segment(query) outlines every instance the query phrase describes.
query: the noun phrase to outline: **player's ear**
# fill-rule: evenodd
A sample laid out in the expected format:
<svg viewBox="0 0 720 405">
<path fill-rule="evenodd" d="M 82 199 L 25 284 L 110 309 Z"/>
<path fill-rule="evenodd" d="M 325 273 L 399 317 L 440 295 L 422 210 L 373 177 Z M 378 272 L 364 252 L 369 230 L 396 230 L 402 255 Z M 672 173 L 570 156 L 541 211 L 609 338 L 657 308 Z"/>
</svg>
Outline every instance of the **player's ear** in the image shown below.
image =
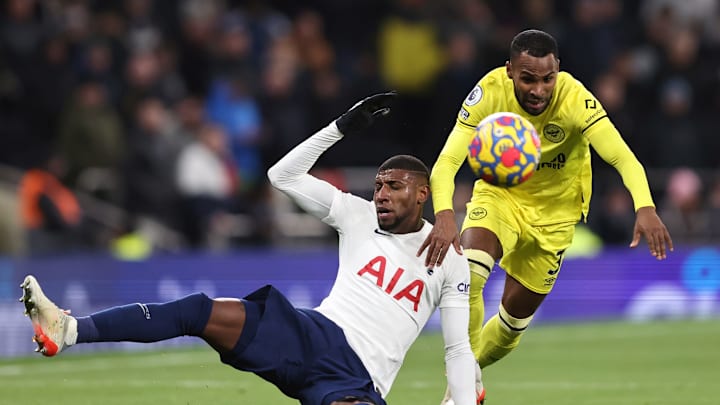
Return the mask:
<svg viewBox="0 0 720 405">
<path fill-rule="evenodd" d="M 508 60 L 505 65 L 506 69 L 506 73 L 508 77 L 508 78 L 512 79 L 512 65 L 510 60 Z"/>
<path fill-rule="evenodd" d="M 422 205 L 423 204 L 428 200 L 430 193 L 430 188 L 428 184 L 424 184 L 417 187 L 417 198 L 418 204 Z"/>
</svg>

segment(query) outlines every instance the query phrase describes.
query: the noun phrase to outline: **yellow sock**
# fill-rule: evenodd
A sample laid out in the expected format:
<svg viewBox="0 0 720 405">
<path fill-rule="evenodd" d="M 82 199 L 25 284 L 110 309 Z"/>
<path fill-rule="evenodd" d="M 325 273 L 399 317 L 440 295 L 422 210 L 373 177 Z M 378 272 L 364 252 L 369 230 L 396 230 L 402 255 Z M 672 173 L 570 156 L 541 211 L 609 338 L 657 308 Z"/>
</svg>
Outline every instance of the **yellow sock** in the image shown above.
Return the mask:
<svg viewBox="0 0 720 405">
<path fill-rule="evenodd" d="M 478 352 L 481 354 L 476 357 L 481 368 L 484 368 L 503 358 L 515 348 L 519 343 L 522 335 L 527 328 L 533 316 L 522 319 L 515 318 L 508 314 L 504 307 L 500 304 L 499 313 L 492 317 L 485 325 L 482 329 L 479 340 L 480 344 Z"/>
<path fill-rule="evenodd" d="M 471 272 L 471 280 L 469 300 L 470 309 L 469 336 L 472 349 L 476 358 L 479 356 L 481 333 L 483 327 L 484 317 L 484 309 L 483 290 L 494 264 L 494 260 L 489 254 L 484 251 L 473 249 L 467 249 L 463 251 L 467 258 Z"/>
</svg>

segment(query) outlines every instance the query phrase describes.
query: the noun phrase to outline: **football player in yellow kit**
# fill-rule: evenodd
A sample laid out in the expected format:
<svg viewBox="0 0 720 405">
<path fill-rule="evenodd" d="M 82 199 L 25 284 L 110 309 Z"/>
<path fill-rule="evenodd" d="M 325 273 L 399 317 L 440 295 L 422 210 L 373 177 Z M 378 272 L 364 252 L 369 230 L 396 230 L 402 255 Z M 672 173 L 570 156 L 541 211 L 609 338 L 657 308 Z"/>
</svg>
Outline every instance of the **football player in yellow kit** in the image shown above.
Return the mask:
<svg viewBox="0 0 720 405">
<path fill-rule="evenodd" d="M 503 66 L 490 71 L 477 83 L 462 104 L 456 123 L 432 169 L 431 184 L 436 224 L 417 253 L 419 257 L 426 250 L 426 266 L 441 263 L 448 249 L 463 250 L 472 269 L 470 294 L 471 316 L 469 330 L 472 349 L 481 369 L 501 359 L 516 347 L 536 311 L 555 283 L 560 271 L 564 253 L 571 244 L 576 223 L 587 216 L 591 193 L 590 144 L 599 156 L 618 171 L 634 202 L 636 219 L 631 247 L 638 246 L 641 236 L 645 238 L 653 256 L 662 261 L 673 248 L 671 237 L 656 212 L 644 168 L 627 145 L 594 95 L 568 73 L 560 71 L 557 41 L 545 31 L 527 30 L 516 35 L 510 46 L 510 60 Z M 542 156 L 537 170 L 529 180 L 514 187 L 506 188 L 491 185 L 481 180 L 476 181 L 459 237 L 452 206 L 455 175 L 467 156 L 470 140 L 478 123 L 488 115 L 502 111 L 517 113 L 530 120 L 541 137 Z M 506 274 L 505 286 L 498 312 L 483 326 L 484 315 L 483 288 L 497 261 Z M 484 394 L 482 383 L 478 378 L 478 392 Z"/>
</svg>

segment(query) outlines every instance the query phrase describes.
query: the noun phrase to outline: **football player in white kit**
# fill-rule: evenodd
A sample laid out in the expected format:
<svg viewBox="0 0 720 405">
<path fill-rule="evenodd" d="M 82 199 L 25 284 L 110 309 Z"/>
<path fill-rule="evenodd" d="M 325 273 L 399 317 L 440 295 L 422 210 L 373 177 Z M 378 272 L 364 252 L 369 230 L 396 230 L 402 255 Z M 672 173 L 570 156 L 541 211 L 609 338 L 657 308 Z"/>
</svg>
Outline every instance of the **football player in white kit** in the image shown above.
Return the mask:
<svg viewBox="0 0 720 405">
<path fill-rule="evenodd" d="M 447 379 L 456 405 L 476 405 L 476 365 L 470 347 L 468 334 L 469 310 L 469 268 L 465 258 L 451 250 L 441 266 L 429 269 L 415 254 L 433 226 L 422 218 L 423 207 L 429 196 L 429 170 L 419 159 L 406 155 L 392 156 L 380 166 L 376 175 L 373 202 L 345 192 L 308 174 L 320 155 L 346 135 L 355 135 L 389 112 L 395 93 L 382 93 L 364 99 L 340 117 L 294 148 L 267 172 L 272 185 L 287 194 L 301 207 L 337 230 L 339 237 L 339 266 L 333 289 L 316 309 L 294 308 L 276 288 L 267 285 L 240 299 L 223 298 L 212 299 L 200 293 L 162 304 L 133 304 L 111 308 L 85 317 L 73 317 L 46 298 L 34 276 L 27 276 L 22 284 L 25 307 L 34 327 L 34 336 L 41 354 L 52 356 L 77 343 L 116 341 L 154 342 L 184 335 L 199 336 L 218 352 L 223 362 L 240 370 L 252 372 L 277 386 L 282 392 L 306 405 L 335 405 L 360 404 L 383 405 L 407 352 L 434 311 L 439 307 L 444 341 Z"/>
</svg>

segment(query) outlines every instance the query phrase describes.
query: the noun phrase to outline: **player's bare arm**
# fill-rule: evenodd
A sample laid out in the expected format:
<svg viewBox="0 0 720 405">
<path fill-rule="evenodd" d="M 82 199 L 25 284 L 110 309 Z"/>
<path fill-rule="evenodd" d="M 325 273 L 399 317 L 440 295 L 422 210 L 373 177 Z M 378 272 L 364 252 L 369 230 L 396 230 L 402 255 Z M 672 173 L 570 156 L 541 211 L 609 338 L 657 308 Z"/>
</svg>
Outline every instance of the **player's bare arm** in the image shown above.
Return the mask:
<svg viewBox="0 0 720 405">
<path fill-rule="evenodd" d="M 466 161 L 469 136 L 474 132 L 463 124 L 457 123 L 451 132 L 432 170 L 430 182 L 435 213 L 435 222 L 434 227 L 417 252 L 417 257 L 420 257 L 426 249 L 425 266 L 438 266 L 442 264 L 446 254 L 452 245 L 458 254 L 462 254 L 456 220 L 453 209 L 454 178 L 461 165 Z"/>
<path fill-rule="evenodd" d="M 459 238 L 457 225 L 455 221 L 455 216 L 453 210 L 444 210 L 436 213 L 435 216 L 436 221 L 432 230 L 421 246 L 416 255 L 419 257 L 427 248 L 427 253 L 425 261 L 425 265 L 429 267 L 435 267 L 441 265 L 451 245 L 458 253 L 462 253 Z"/>
<path fill-rule="evenodd" d="M 666 227 L 657 214 L 654 206 L 642 207 L 637 210 L 633 234 L 633 239 L 630 245 L 631 248 L 638 247 L 641 237 L 644 237 L 648 244 L 651 254 L 659 260 L 666 259 L 668 250 L 673 251 L 674 249 L 672 240 Z"/>
</svg>

